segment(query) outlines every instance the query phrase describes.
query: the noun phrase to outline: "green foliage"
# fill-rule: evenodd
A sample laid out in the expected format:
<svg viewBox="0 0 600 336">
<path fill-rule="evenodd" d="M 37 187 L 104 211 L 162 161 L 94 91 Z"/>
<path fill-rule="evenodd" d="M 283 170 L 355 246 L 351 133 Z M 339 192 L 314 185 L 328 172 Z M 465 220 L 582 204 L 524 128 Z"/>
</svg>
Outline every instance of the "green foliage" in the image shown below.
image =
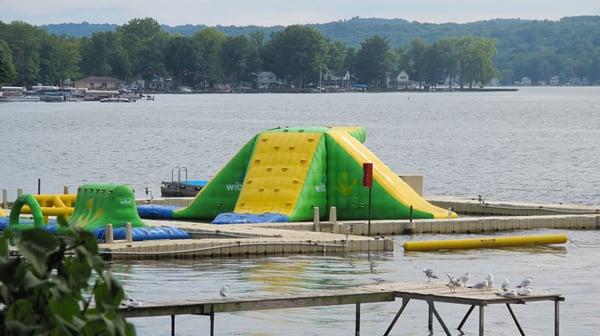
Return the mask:
<svg viewBox="0 0 600 336">
<path fill-rule="evenodd" d="M 293 83 L 298 87 L 303 87 L 310 82 L 317 83 L 320 71 L 325 70 L 327 43 L 325 39 L 319 32 L 314 29 L 298 25 L 292 25 L 280 32 L 274 33 L 267 47 L 272 58 L 273 66 L 273 70 L 280 76 Z"/>
<path fill-rule="evenodd" d="M 17 246 L 22 257 L 8 257 L 8 240 L 12 239 L 10 231 L 5 231 L 4 237 L 0 238 L 0 335 L 135 335 L 134 327 L 117 314 L 117 309 L 124 296 L 122 288 L 109 271 L 105 270 L 103 262 L 98 255 L 98 249 L 94 236 L 87 232 L 74 229 L 70 235 L 71 239 L 57 238 L 44 230 L 33 229 L 20 232 L 20 236 L 17 240 Z"/>
<path fill-rule="evenodd" d="M 209 85 L 219 81 L 222 77 L 223 71 L 221 61 L 221 50 L 226 38 L 226 35 L 213 28 L 207 28 L 195 34 L 193 37 L 197 44 L 199 49 L 199 53 L 202 55 L 200 65 L 200 75 Z"/>
<path fill-rule="evenodd" d="M 81 71 L 86 75 L 113 76 L 124 80 L 129 76 L 131 67 L 127 53 L 120 40 L 117 34 L 113 32 L 101 32 L 93 34 L 91 38 L 83 38 L 81 41 Z"/>
<path fill-rule="evenodd" d="M 394 58 L 389 42 L 386 39 L 379 36 L 374 36 L 364 41 L 358 51 L 356 57 L 356 75 L 361 83 L 369 83 L 369 84 L 376 87 L 385 86 L 386 81 L 386 77 L 391 68 Z"/>
<path fill-rule="evenodd" d="M 11 51 L 6 42 L 0 39 L 0 84 L 9 84 L 13 82 L 16 76 L 16 71 L 13 62 L 12 58 Z"/>
<path fill-rule="evenodd" d="M 222 45 L 221 56 L 222 64 L 225 78 L 232 79 L 237 82 L 242 81 L 248 81 L 252 80 L 252 74 L 260 70 L 261 62 L 257 44 L 244 36 L 239 36 L 237 37 L 228 37 Z"/>
<path fill-rule="evenodd" d="M 138 78 L 149 79 L 171 75 L 176 83 L 194 86 L 212 85 L 224 81 L 247 81 L 260 71 L 273 71 L 288 82 L 300 86 L 316 82 L 320 71 L 329 70 L 369 73 L 373 71 L 357 67 L 358 47 L 374 36 L 381 36 L 396 50 L 394 70 L 406 70 L 412 79 L 422 85 L 434 85 L 446 79 L 470 85 L 499 75 L 495 67 L 502 70 L 502 81 L 507 85 L 528 75 L 533 82 L 549 80 L 558 75 L 563 83 L 571 77 L 586 77 L 593 82 L 600 83 L 600 16 L 581 16 L 552 21 L 510 20 L 494 20 L 460 24 L 425 24 L 397 19 L 364 19 L 356 18 L 323 24 L 283 27 L 249 27 L 221 26 L 211 28 L 201 25 L 163 26 L 151 18 L 134 19 L 121 26 L 111 25 L 76 24 L 50 25 L 46 27 L 51 32 L 75 34 L 78 28 L 90 37 L 76 39 L 48 33 L 23 22 L 0 23 L 0 38 L 9 45 L 16 73 L 13 83 L 19 85 L 32 85 L 37 83 L 56 84 L 68 78 L 75 80 L 82 76 L 105 75 L 127 80 Z M 458 43 L 466 36 L 482 39 Z M 384 83 L 378 74 L 373 83 Z M 379 62 L 385 69 L 388 62 Z M 469 59 L 457 60 L 468 54 Z"/>
</svg>

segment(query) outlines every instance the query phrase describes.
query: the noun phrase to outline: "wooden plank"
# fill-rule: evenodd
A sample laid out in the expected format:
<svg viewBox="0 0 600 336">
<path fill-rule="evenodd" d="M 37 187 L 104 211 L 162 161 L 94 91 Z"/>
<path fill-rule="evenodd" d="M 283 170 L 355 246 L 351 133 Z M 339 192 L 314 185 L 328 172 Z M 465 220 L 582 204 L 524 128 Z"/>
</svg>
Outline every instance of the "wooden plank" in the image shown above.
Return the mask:
<svg viewBox="0 0 600 336">
<path fill-rule="evenodd" d="M 197 301 L 161 303 L 149 303 L 137 308 L 121 308 L 120 311 L 124 317 L 142 317 L 172 315 L 195 314 L 204 315 L 210 313 L 211 307 L 215 313 L 227 312 L 251 311 L 277 309 L 284 309 L 319 306 L 339 305 L 393 301 L 395 300 L 395 293 L 390 291 L 374 293 L 373 292 L 353 293 L 335 293 L 314 295 L 292 296 L 264 298 L 236 299 L 238 300 L 219 299 L 212 301 Z"/>
</svg>

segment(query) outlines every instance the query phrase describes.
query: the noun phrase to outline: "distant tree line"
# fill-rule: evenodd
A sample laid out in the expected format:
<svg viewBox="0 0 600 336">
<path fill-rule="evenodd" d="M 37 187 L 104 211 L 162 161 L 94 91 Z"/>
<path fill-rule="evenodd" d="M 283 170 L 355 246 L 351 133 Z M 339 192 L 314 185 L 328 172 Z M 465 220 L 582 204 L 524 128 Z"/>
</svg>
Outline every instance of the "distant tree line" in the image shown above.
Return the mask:
<svg viewBox="0 0 600 336">
<path fill-rule="evenodd" d="M 458 38 L 444 38 L 429 44 L 420 38 L 394 49 L 386 38 L 379 36 L 367 37 L 357 48 L 349 47 L 342 42 L 330 40 L 314 28 L 297 25 L 289 26 L 267 37 L 258 30 L 245 35 L 229 36 L 213 28 L 206 28 L 190 36 L 185 36 L 164 32 L 158 22 L 149 18 L 131 20 L 114 31 L 96 32 L 90 37 L 77 38 L 53 35 L 23 22 L 0 23 L 0 83 L 13 83 L 17 85 L 60 84 L 67 79 L 74 80 L 90 75 L 112 76 L 127 81 L 138 79 L 172 78 L 175 85 L 195 87 L 211 87 L 216 84 L 252 82 L 260 71 L 272 71 L 287 84 L 298 88 L 315 86 L 325 71 L 340 73 L 348 71 L 355 76 L 355 81 L 374 87 L 385 87 L 390 77 L 404 69 L 419 87 L 434 86 L 447 82 L 468 86 L 478 83 L 486 83 L 500 75 L 493 62 L 496 48 L 494 39 L 469 36 Z"/>
</svg>

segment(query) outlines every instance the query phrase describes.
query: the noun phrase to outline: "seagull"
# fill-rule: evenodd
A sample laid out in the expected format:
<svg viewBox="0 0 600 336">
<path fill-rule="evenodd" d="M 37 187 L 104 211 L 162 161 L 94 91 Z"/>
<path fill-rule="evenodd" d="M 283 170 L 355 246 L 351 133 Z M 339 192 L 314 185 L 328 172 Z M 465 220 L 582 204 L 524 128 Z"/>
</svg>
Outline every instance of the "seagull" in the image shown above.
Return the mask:
<svg viewBox="0 0 600 336">
<path fill-rule="evenodd" d="M 467 272 L 458 279 L 462 282 L 463 286 L 466 286 L 466 284 L 470 278 L 470 273 Z"/>
<path fill-rule="evenodd" d="M 502 283 L 501 287 L 503 292 L 505 292 L 509 290 L 509 287 L 510 283 L 508 279 L 504 279 L 504 281 Z"/>
<path fill-rule="evenodd" d="M 522 281 L 520 285 L 516 286 L 516 288 L 527 287 L 531 287 L 533 279 L 532 277 L 528 277 L 523 280 Z"/>
<path fill-rule="evenodd" d="M 449 280 L 449 282 L 445 285 L 450 288 L 451 292 L 455 292 L 456 290 L 456 288 L 458 288 L 462 286 L 462 282 L 458 279 L 453 278 L 453 277 L 448 274 L 445 274 L 448 276 Z"/>
<path fill-rule="evenodd" d="M 533 290 L 531 287 L 521 287 L 517 290 L 517 294 L 520 296 L 527 296 L 532 294 Z"/>
<path fill-rule="evenodd" d="M 513 298 L 517 296 L 516 290 L 515 289 L 511 289 L 507 291 L 502 293 L 503 294 L 497 294 L 499 295 L 506 298 Z"/>
<path fill-rule="evenodd" d="M 488 280 L 488 288 L 493 288 L 494 281 L 494 277 L 492 273 L 489 273 L 486 277 L 487 282 Z"/>
<path fill-rule="evenodd" d="M 428 269 L 423 269 L 423 273 L 427 276 L 428 280 L 430 283 L 432 278 L 437 279 L 439 279 L 438 276 L 435 275 L 433 270 L 430 268 L 426 268 Z"/>
<path fill-rule="evenodd" d="M 225 284 L 224 286 L 220 288 L 219 293 L 221 297 L 227 297 L 229 290 L 230 285 Z"/>
<path fill-rule="evenodd" d="M 484 289 L 488 288 L 489 285 L 488 280 L 483 280 L 473 285 L 471 288 L 480 289 Z"/>
<path fill-rule="evenodd" d="M 143 303 L 141 300 L 137 300 L 133 298 L 126 293 L 124 293 L 124 298 L 122 303 L 121 304 L 129 308 L 134 308 L 141 307 Z"/>
</svg>

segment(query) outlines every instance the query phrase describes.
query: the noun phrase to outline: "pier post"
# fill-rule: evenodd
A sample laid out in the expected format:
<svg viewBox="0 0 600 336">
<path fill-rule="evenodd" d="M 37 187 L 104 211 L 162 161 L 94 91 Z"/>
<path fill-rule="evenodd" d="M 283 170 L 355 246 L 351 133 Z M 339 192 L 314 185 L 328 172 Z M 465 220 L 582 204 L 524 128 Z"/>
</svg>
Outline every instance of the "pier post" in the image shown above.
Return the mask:
<svg viewBox="0 0 600 336">
<path fill-rule="evenodd" d="M 69 190 L 68 186 L 64 185 L 66 186 L 63 186 L 63 194 L 69 194 Z"/>
<path fill-rule="evenodd" d="M 433 332 L 433 303 L 429 301 L 428 302 L 428 329 L 430 334 L 434 333 Z"/>
<path fill-rule="evenodd" d="M 38 178 L 37 181 L 37 193 L 38 195 L 41 194 L 41 178 Z"/>
<path fill-rule="evenodd" d="M 127 222 L 126 225 L 126 240 L 127 242 L 131 242 L 133 241 L 132 236 L 132 226 L 131 222 Z"/>
<path fill-rule="evenodd" d="M 329 222 L 333 224 L 337 224 L 337 209 L 335 206 L 331 206 L 333 207 L 330 207 L 329 218 Z"/>
<path fill-rule="evenodd" d="M 17 197 L 21 196 L 23 193 L 23 192 L 22 188 L 17 188 Z"/>
<path fill-rule="evenodd" d="M 360 303 L 356 303 L 356 315 L 355 332 L 355 336 L 360 336 L 360 314 L 361 312 Z"/>
<path fill-rule="evenodd" d="M 560 327 L 559 308 L 559 304 L 560 300 L 558 299 L 555 300 L 555 305 L 554 330 L 554 334 L 555 336 L 559 336 L 560 332 Z"/>
<path fill-rule="evenodd" d="M 175 336 L 175 315 L 171 315 L 171 336 Z"/>
<path fill-rule="evenodd" d="M 8 193 L 6 189 L 3 189 L 2 192 L 2 207 L 3 209 L 7 209 L 8 207 Z"/>
<path fill-rule="evenodd" d="M 319 207 L 315 207 L 317 206 L 313 207 L 313 231 L 316 232 L 320 232 L 320 218 Z"/>
<path fill-rule="evenodd" d="M 479 331 L 478 335 L 480 336 L 484 336 L 484 305 L 480 305 L 479 308 Z"/>
<path fill-rule="evenodd" d="M 105 230 L 105 243 L 113 243 L 114 241 L 114 236 L 113 225 L 109 223 L 109 224 L 106 225 Z"/>
</svg>

